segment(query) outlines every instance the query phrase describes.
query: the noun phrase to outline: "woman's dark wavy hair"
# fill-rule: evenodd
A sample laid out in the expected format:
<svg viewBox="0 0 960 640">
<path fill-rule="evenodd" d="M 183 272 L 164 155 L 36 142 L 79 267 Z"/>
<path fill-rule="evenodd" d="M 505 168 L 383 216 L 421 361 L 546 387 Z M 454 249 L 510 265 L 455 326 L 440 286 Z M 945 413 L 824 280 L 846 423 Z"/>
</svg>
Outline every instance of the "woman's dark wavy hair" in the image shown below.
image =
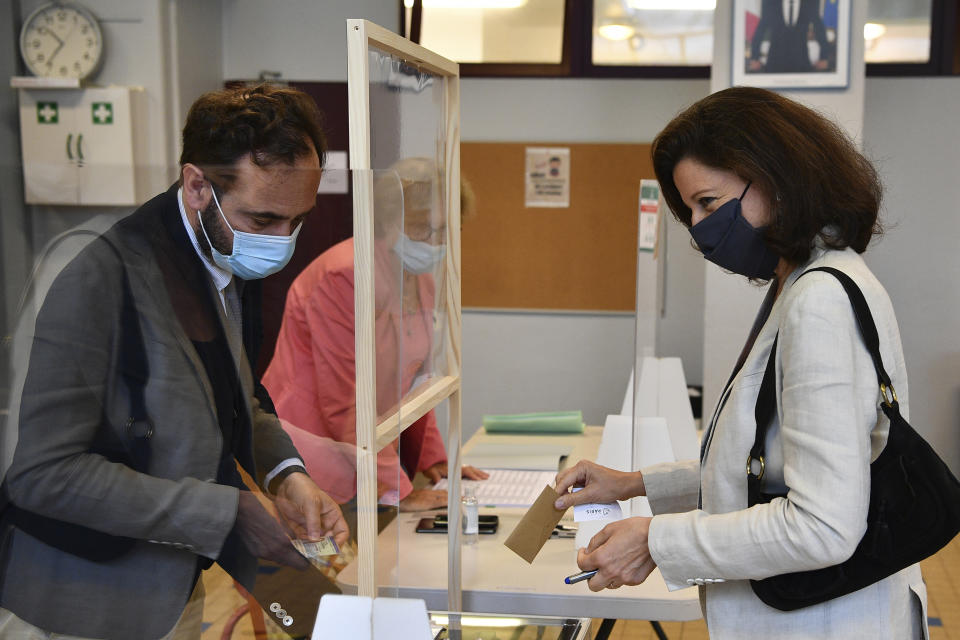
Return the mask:
<svg viewBox="0 0 960 640">
<path fill-rule="evenodd" d="M 813 110 L 771 91 L 756 88 L 734 87 L 710 95 L 681 112 L 659 133 L 652 145 L 652 158 L 656 175 L 667 203 L 677 219 L 689 228 L 691 224 L 691 211 L 683 202 L 673 179 L 674 168 L 681 159 L 690 158 L 710 167 L 730 171 L 760 187 L 774 200 L 770 203 L 774 219 L 765 234 L 765 241 L 771 249 L 794 265 L 806 263 L 818 234 L 829 247 L 839 249 L 851 247 L 860 254 L 865 250 L 873 235 L 883 233 L 877 217 L 883 188 L 876 170 L 838 126 Z M 826 226 L 835 228 L 829 233 L 823 233 Z"/>
<path fill-rule="evenodd" d="M 249 154 L 256 165 L 264 167 L 281 163 L 293 165 L 296 159 L 316 151 L 322 168 L 325 162 L 326 144 L 322 116 L 313 99 L 303 92 L 288 88 L 263 84 L 252 87 L 241 87 L 210 92 L 201 96 L 190 108 L 183 131 L 180 165 L 191 162 L 216 178 L 217 185 L 228 191 L 236 177 L 232 169 L 239 159 Z"/>
</svg>

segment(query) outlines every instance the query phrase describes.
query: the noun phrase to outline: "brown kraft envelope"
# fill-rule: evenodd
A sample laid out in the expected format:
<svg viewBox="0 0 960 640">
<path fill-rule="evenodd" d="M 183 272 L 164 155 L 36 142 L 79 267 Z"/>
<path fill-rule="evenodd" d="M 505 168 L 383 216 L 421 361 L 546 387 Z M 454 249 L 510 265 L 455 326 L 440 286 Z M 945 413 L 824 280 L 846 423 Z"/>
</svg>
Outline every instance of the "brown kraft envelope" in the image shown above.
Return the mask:
<svg viewBox="0 0 960 640">
<path fill-rule="evenodd" d="M 507 539 L 504 544 L 527 562 L 531 563 L 549 538 L 565 512 L 554 508 L 555 501 L 560 497 L 553 488 L 547 485 Z"/>
</svg>

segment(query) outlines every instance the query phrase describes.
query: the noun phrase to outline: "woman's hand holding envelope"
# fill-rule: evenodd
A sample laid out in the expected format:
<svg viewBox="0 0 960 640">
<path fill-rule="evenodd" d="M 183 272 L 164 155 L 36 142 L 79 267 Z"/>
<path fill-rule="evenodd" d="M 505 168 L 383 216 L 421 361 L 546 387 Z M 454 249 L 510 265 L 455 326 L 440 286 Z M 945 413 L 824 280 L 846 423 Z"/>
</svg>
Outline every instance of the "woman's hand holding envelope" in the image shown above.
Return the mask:
<svg viewBox="0 0 960 640">
<path fill-rule="evenodd" d="M 587 460 L 581 460 L 574 466 L 559 473 L 556 478 L 556 491 L 561 496 L 555 503 L 556 509 L 565 509 L 575 505 L 590 503 L 610 503 L 616 500 L 626 500 L 636 496 L 644 496 L 645 490 L 641 472 L 622 472 L 607 468 Z M 583 489 L 574 493 L 567 493 L 573 487 L 583 487 Z"/>
</svg>

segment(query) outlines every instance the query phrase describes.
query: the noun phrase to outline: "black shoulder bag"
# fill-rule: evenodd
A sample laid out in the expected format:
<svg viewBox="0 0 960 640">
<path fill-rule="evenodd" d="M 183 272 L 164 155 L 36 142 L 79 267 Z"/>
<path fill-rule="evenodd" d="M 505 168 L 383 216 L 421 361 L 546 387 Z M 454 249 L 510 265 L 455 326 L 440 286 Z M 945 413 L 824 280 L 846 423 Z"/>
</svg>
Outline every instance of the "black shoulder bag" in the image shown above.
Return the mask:
<svg viewBox="0 0 960 640">
<path fill-rule="evenodd" d="M 861 334 L 874 363 L 882 397 L 881 408 L 890 421 L 888 440 L 880 456 L 870 465 L 871 489 L 866 531 L 852 556 L 843 563 L 820 569 L 779 575 L 760 580 L 751 580 L 751 588 L 763 602 L 779 610 L 790 611 L 820 603 L 864 588 L 932 555 L 949 543 L 960 530 L 960 483 L 931 447 L 901 416 L 895 391 L 881 361 L 878 332 L 863 294 L 851 278 L 839 270 L 822 266 L 805 272 L 824 271 L 836 277 L 844 287 L 852 305 Z M 775 386 L 775 339 L 763 378 L 755 410 L 756 438 L 747 461 L 748 505 L 768 502 L 786 494 L 768 494 L 761 491 L 766 433 L 776 409 Z M 759 463 L 759 474 L 753 472 L 753 462 Z"/>
</svg>

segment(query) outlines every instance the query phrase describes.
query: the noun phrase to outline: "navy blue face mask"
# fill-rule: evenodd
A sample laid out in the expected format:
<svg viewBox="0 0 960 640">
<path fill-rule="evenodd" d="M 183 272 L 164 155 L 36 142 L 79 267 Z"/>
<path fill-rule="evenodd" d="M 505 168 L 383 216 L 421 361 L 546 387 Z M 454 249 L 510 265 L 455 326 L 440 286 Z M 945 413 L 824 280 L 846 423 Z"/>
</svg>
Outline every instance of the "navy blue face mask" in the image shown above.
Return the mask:
<svg viewBox="0 0 960 640">
<path fill-rule="evenodd" d="M 704 219 L 689 228 L 689 232 L 706 259 L 725 269 L 748 277 L 766 280 L 772 278 L 779 258 L 763 241 L 762 228 L 755 228 L 743 217 L 741 202 L 750 186 L 749 182 L 740 197 L 729 200 Z"/>
</svg>

